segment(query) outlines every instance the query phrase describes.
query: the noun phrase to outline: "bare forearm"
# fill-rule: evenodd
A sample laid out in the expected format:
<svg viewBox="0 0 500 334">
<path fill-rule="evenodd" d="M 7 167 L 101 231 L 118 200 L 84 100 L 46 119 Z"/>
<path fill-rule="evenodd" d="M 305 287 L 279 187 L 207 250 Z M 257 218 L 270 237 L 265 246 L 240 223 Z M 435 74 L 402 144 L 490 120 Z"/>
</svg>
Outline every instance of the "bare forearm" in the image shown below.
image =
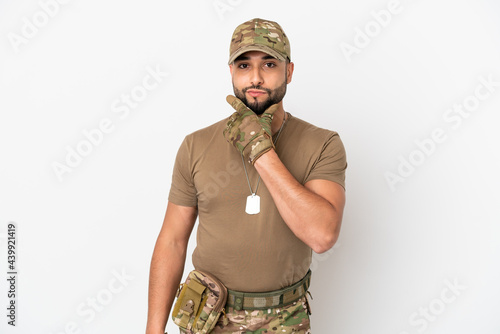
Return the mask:
<svg viewBox="0 0 500 334">
<path fill-rule="evenodd" d="M 173 243 L 167 243 L 163 244 L 157 241 L 151 263 L 149 283 L 148 308 L 148 316 L 146 334 L 164 334 L 165 328 L 173 301 L 183 273 L 186 254 L 186 246 Z"/>
<path fill-rule="evenodd" d="M 270 150 L 256 161 L 255 166 L 271 195 L 281 215 L 285 222 L 296 236 L 318 253 L 323 252 L 331 248 L 338 238 L 340 223 L 343 213 L 322 197 L 309 190 L 298 182 L 282 163 L 274 150 Z"/>
</svg>

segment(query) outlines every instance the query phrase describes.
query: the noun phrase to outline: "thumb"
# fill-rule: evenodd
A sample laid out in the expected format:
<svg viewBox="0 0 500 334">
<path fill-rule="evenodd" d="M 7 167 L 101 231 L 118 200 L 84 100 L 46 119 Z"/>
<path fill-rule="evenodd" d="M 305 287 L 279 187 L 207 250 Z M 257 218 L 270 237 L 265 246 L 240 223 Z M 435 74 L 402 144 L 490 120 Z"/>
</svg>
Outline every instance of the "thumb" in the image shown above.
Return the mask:
<svg viewBox="0 0 500 334">
<path fill-rule="evenodd" d="M 226 98 L 226 101 L 237 111 L 241 113 L 249 110 L 251 111 L 242 101 L 234 96 L 230 95 L 229 94 Z"/>
</svg>

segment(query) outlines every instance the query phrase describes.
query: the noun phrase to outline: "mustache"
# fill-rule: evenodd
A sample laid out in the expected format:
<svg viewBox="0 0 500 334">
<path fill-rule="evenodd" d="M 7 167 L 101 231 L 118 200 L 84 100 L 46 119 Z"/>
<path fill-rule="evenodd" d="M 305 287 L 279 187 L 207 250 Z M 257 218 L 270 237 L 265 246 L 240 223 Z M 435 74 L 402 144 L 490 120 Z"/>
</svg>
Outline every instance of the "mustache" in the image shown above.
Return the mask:
<svg viewBox="0 0 500 334">
<path fill-rule="evenodd" d="M 266 88 L 264 88 L 259 85 L 255 86 L 253 86 L 247 87 L 243 89 L 242 90 L 243 94 L 244 93 L 248 92 L 246 91 L 250 89 L 255 89 L 265 91 L 270 95 L 271 94 L 271 90 Z"/>
</svg>

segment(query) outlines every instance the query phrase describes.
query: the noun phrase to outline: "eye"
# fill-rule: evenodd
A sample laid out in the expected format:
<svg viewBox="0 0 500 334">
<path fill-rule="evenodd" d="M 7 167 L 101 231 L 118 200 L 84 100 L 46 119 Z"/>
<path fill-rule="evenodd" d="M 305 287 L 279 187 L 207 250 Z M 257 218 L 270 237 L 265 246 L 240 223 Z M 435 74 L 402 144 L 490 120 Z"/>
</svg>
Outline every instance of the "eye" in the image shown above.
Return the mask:
<svg viewBox="0 0 500 334">
<path fill-rule="evenodd" d="M 244 63 L 242 63 L 237 66 L 237 67 L 241 69 L 244 69 L 248 67 L 248 64 Z"/>
<path fill-rule="evenodd" d="M 269 62 L 264 65 L 267 67 L 272 68 L 276 67 L 276 64 L 272 62 Z"/>
</svg>

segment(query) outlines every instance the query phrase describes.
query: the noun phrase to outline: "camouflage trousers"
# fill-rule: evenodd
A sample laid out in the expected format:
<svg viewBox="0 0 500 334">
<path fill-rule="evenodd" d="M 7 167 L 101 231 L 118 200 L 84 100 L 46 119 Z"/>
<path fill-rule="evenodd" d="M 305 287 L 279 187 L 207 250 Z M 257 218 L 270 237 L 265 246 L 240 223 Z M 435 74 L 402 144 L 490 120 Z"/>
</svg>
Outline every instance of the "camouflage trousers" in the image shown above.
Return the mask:
<svg viewBox="0 0 500 334">
<path fill-rule="evenodd" d="M 308 307 L 309 307 L 307 297 L 305 295 L 297 301 L 279 308 L 272 308 L 265 310 L 236 310 L 230 306 L 226 311 L 227 323 L 224 327 L 223 314 L 219 319 L 215 327 L 209 334 L 273 334 L 277 333 L 284 334 L 311 334 Z M 181 333 L 191 334 L 191 331 L 185 331 L 181 329 Z"/>
</svg>

